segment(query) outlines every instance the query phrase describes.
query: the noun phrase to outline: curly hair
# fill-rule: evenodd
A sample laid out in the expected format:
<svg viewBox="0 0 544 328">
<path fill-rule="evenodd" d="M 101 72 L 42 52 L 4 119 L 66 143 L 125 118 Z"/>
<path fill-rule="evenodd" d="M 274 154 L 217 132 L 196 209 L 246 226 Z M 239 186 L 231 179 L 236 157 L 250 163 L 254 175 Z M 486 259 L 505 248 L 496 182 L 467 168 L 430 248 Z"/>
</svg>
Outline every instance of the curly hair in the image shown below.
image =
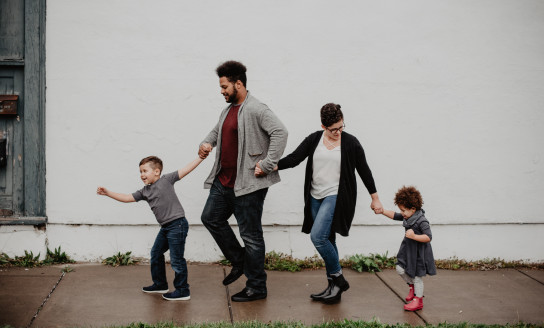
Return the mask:
<svg viewBox="0 0 544 328">
<path fill-rule="evenodd" d="M 236 61 L 227 61 L 223 63 L 216 68 L 216 72 L 219 78 L 223 77 L 227 78 L 230 83 L 236 83 L 239 79 L 246 88 L 247 79 L 246 74 L 247 68 L 241 63 Z"/>
<path fill-rule="evenodd" d="M 331 103 L 327 103 L 322 107 L 320 112 L 321 116 L 321 122 L 325 127 L 329 127 L 343 119 L 343 114 L 341 110 L 341 106 L 338 104 Z"/>
<path fill-rule="evenodd" d="M 139 166 L 143 165 L 147 163 L 150 163 L 150 165 L 153 170 L 158 168 L 160 171 L 161 172 L 162 172 L 163 166 L 162 160 L 159 158 L 155 156 L 148 156 L 140 161 Z"/>
<path fill-rule="evenodd" d="M 408 209 L 416 208 L 416 210 L 420 210 L 423 204 L 423 200 L 420 192 L 413 186 L 404 186 L 398 190 L 395 196 L 394 203 L 398 206 L 402 206 Z"/>
</svg>

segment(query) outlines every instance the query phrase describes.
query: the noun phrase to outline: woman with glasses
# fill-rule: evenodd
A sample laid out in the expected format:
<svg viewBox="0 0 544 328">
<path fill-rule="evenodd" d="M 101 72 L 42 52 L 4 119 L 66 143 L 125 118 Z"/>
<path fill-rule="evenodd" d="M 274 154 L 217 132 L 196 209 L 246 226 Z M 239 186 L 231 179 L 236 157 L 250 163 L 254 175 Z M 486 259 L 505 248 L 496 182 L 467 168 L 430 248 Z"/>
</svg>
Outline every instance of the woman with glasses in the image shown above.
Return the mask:
<svg viewBox="0 0 544 328">
<path fill-rule="evenodd" d="M 356 170 L 372 198 L 371 207 L 375 213 L 381 213 L 382 205 L 379 199 L 372 174 L 366 160 L 364 151 L 359 141 L 352 135 L 344 132 L 345 126 L 343 115 L 340 104 L 328 103 L 321 108 L 321 115 L 322 129 L 307 136 L 293 152 L 280 160 L 276 169 L 280 170 L 295 167 L 307 158 L 304 189 L 304 218 L 302 231 L 310 234 L 312 242 L 325 263 L 328 285 L 322 292 L 310 295 L 312 299 L 327 304 L 331 304 L 340 301 L 342 292 L 346 291 L 349 287 L 349 283 L 344 278 L 339 261 L 338 250 L 335 241 L 337 233 L 343 236 L 347 236 L 354 216 L 357 196 Z M 258 164 L 255 174 L 261 173 Z"/>
</svg>

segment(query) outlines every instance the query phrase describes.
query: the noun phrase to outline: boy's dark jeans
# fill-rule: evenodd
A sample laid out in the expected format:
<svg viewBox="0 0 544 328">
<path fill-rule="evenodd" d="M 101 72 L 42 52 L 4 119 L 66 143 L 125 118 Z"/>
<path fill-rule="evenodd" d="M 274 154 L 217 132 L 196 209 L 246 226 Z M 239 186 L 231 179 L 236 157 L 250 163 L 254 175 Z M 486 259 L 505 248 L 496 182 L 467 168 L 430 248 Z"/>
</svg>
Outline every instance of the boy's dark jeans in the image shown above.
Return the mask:
<svg viewBox="0 0 544 328">
<path fill-rule="evenodd" d="M 203 223 L 215 240 L 226 258 L 236 267 L 243 267 L 247 278 L 246 287 L 258 293 L 267 293 L 266 282 L 267 276 L 264 270 L 265 252 L 265 246 L 261 221 L 264 201 L 269 188 L 265 188 L 236 198 L 233 188 L 224 187 L 217 177 L 211 188 L 201 219 Z M 245 247 L 241 246 L 228 222 L 228 220 L 233 213 L 238 223 L 239 231 Z"/>
<path fill-rule="evenodd" d="M 185 217 L 170 222 L 163 226 L 158 233 L 151 251 L 151 258 L 150 262 L 152 279 L 155 285 L 159 287 L 168 287 L 165 268 L 165 260 L 164 253 L 170 249 L 170 256 L 171 266 L 175 273 L 174 284 L 174 288 L 182 291 L 189 290 L 189 285 L 187 281 L 188 274 L 186 261 L 184 257 L 184 253 L 185 243 L 188 232 L 188 223 Z"/>
</svg>

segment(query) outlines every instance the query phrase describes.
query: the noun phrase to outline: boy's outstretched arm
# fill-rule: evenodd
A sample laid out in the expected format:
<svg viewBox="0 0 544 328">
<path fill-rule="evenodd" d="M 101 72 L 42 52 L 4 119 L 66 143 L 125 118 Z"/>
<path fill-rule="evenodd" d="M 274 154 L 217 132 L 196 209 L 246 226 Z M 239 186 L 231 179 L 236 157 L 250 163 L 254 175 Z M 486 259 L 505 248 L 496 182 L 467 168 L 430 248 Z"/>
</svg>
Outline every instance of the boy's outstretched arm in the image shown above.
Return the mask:
<svg viewBox="0 0 544 328">
<path fill-rule="evenodd" d="M 110 191 L 104 187 L 99 186 L 97 189 L 97 194 L 100 195 L 104 195 L 121 202 L 127 203 L 131 202 L 135 202 L 135 200 L 132 194 L 126 194 L 118 193 Z"/>
<path fill-rule="evenodd" d="M 199 157 L 197 158 L 188 164 L 183 168 L 178 170 L 178 173 L 180 180 L 188 174 L 198 166 L 203 160 L 203 158 Z"/>
</svg>

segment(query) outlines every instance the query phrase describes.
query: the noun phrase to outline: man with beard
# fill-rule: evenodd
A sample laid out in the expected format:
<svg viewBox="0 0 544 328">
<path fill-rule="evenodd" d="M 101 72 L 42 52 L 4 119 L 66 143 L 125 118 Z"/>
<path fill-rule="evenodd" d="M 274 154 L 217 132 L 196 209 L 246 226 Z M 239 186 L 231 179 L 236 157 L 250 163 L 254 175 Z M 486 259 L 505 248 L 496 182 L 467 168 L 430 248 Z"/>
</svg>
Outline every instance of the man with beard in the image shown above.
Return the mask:
<svg viewBox="0 0 544 328">
<path fill-rule="evenodd" d="M 283 124 L 267 106 L 252 96 L 246 88 L 246 67 L 238 61 L 227 61 L 215 69 L 219 78 L 221 93 L 229 104 L 221 113 L 217 124 L 199 146 L 199 157 L 206 158 L 213 147 L 217 147 L 215 162 L 211 172 L 204 185 L 210 192 L 200 220 L 209 231 L 225 256 L 232 264 L 232 271 L 223 279 L 223 284 L 227 285 L 235 281 L 243 274 L 247 277 L 246 288 L 231 297 L 232 301 L 243 302 L 267 298 L 266 275 L 264 270 L 265 248 L 261 220 L 264 202 L 269 186 L 280 181 L 279 173 L 273 170 L 281 157 L 286 146 L 288 133 Z M 236 219 L 244 246 L 241 246 L 228 222 L 232 213 Z M 254 174 L 256 165 L 263 171 L 259 177 Z"/>
</svg>

